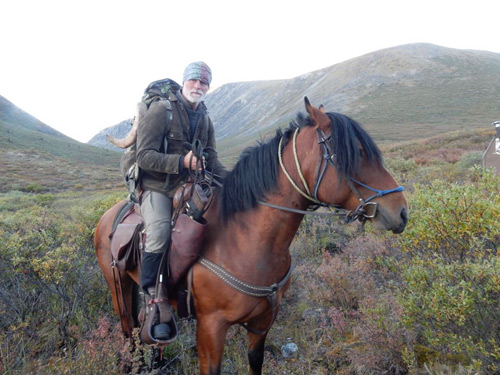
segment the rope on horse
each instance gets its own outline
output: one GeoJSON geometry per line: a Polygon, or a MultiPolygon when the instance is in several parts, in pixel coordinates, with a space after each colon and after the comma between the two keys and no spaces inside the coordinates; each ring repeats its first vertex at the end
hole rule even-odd
{"type": "Polygon", "coordinates": [[[299,131],[298,127],[294,133],[293,142],[293,148],[294,156],[296,163],[299,175],[305,187],[306,192],[305,192],[297,186],[287,171],[283,163],[281,149],[282,151],[282,146],[283,136],[280,139],[278,150],[278,156],[281,168],[291,184],[299,193],[307,199],[313,202],[319,204],[323,204],[311,196],[306,182],[301,170],[300,165],[297,154],[296,145],[296,136],[299,131]]]}

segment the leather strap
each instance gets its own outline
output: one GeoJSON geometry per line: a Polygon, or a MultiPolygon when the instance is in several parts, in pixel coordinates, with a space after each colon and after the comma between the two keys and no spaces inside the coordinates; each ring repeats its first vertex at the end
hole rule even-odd
{"type": "Polygon", "coordinates": [[[255,297],[267,297],[275,293],[284,286],[291,276],[293,268],[291,264],[283,279],[279,282],[268,286],[257,286],[249,284],[237,278],[231,274],[222,267],[216,264],[204,257],[200,257],[199,263],[211,271],[230,286],[244,294],[255,297]]]}
{"type": "Polygon", "coordinates": [[[159,303],[169,303],[169,300],[164,298],[160,298],[156,299],[152,299],[148,301],[148,305],[159,303]]]}
{"type": "Polygon", "coordinates": [[[116,264],[116,260],[112,261],[111,266],[113,274],[114,284],[114,291],[117,301],[118,309],[122,314],[125,318],[126,322],[126,327],[124,327],[123,321],[120,316],[120,321],[123,331],[128,333],[129,337],[129,340],[133,341],[132,333],[129,327],[129,323],[131,320],[130,314],[126,306],[125,301],[121,279],[121,273],[116,264]],[[120,293],[118,293],[117,286],[117,282],[120,289],[120,293]]]}
{"type": "Polygon", "coordinates": [[[230,286],[244,294],[255,297],[266,297],[271,307],[272,311],[271,320],[269,326],[264,330],[255,330],[246,323],[241,323],[239,324],[250,332],[256,334],[265,334],[271,327],[276,317],[278,304],[277,301],[277,293],[289,280],[291,276],[293,268],[292,263],[290,266],[285,276],[277,283],[267,286],[257,286],[249,284],[237,278],[231,274],[222,267],[202,256],[198,262],[217,276],[230,286]]]}

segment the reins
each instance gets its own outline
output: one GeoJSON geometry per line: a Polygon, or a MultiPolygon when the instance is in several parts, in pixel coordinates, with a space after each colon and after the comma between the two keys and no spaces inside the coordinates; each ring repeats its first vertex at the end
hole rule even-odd
{"type": "Polygon", "coordinates": [[[309,200],[319,205],[322,205],[322,202],[318,201],[318,200],[311,196],[308,185],[303,175],[298,158],[296,146],[296,137],[298,133],[299,129],[298,127],[293,134],[293,152],[294,158],[300,178],[304,187],[305,191],[299,188],[293,180],[287,171],[284,165],[282,158],[282,148],[283,137],[281,137],[279,142],[278,149],[278,157],[280,165],[285,175],[294,188],[303,196],[309,200]]]}

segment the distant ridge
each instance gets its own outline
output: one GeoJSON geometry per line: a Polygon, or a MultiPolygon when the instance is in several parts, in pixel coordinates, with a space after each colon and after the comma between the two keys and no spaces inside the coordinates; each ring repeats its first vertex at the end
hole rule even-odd
{"type": "Polygon", "coordinates": [[[21,126],[25,128],[58,137],[63,138],[70,138],[59,132],[31,115],[18,107],[4,97],[0,95],[0,121],[21,126]]]}
{"type": "MultiPolygon", "coordinates": [[[[342,112],[362,123],[378,143],[391,143],[424,138],[452,131],[474,127],[487,127],[500,116],[500,104],[498,89],[500,85],[500,54],[484,51],[453,49],[425,43],[418,43],[398,46],[373,52],[315,71],[287,80],[240,82],[225,84],[206,96],[206,102],[215,125],[217,142],[223,157],[231,157],[240,153],[243,148],[272,133],[276,127],[287,125],[297,112],[304,110],[303,97],[307,96],[314,105],[324,104],[328,111],[342,112]]],[[[89,143],[102,146],[105,136],[102,132],[89,143]]]]}
{"type": "Polygon", "coordinates": [[[123,138],[131,129],[131,119],[125,120],[113,126],[108,127],[101,131],[89,140],[87,143],[97,147],[99,147],[120,152],[123,152],[124,150],[117,147],[112,144],[107,140],[106,135],[112,136],[116,138],[123,138]]]}

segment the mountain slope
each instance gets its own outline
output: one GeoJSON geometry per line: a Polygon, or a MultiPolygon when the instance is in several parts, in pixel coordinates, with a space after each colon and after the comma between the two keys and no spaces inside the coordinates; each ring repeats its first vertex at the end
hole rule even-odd
{"type": "Polygon", "coordinates": [[[128,119],[130,120],[125,120],[113,126],[104,129],[90,139],[87,143],[92,145],[98,147],[119,152],[123,152],[124,150],[117,147],[112,144],[107,140],[106,135],[112,136],[116,138],[123,138],[131,129],[131,123],[132,119],[128,119]]]}
{"type": "Polygon", "coordinates": [[[71,189],[93,190],[123,185],[119,169],[120,153],[78,142],[58,132],[17,107],[5,98],[0,97],[0,171],[0,193],[12,190],[19,190],[35,192],[56,191],[71,189]]]}
{"type": "Polygon", "coordinates": [[[119,154],[110,152],[91,145],[79,142],[59,132],[35,118],[16,106],[5,98],[0,96],[0,146],[3,148],[26,149],[37,149],[48,153],[58,157],[62,157],[84,163],[90,163],[115,165],[119,159],[119,154]]]}
{"type": "Polygon", "coordinates": [[[218,145],[223,160],[234,160],[244,147],[255,144],[256,140],[266,137],[278,126],[286,126],[296,113],[304,110],[303,97],[307,96],[314,105],[324,104],[327,110],[345,113],[363,124],[378,143],[390,143],[423,138],[452,131],[474,127],[489,127],[492,121],[500,119],[500,54],[482,51],[452,49],[429,44],[409,44],[373,52],[335,65],[286,80],[261,81],[230,83],[220,87],[206,96],[206,102],[215,125],[218,145]]]}
{"type": "Polygon", "coordinates": [[[486,52],[451,49],[428,44],[411,44],[378,51],[363,56],[288,80],[241,83],[224,85],[208,96],[206,101],[216,125],[218,139],[236,135],[243,143],[250,133],[254,138],[276,126],[286,124],[296,112],[303,110],[303,97],[307,95],[313,104],[324,104],[328,111],[342,112],[363,123],[377,141],[389,143],[414,138],[422,138],[456,129],[462,129],[472,126],[487,126],[500,116],[500,103],[498,99],[500,92],[500,54],[486,52]]]}
{"type": "Polygon", "coordinates": [[[6,123],[15,124],[24,128],[55,136],[60,138],[64,138],[68,139],[70,138],[47,125],[24,111],[16,106],[4,97],[0,95],[0,120],[6,123]]]}

